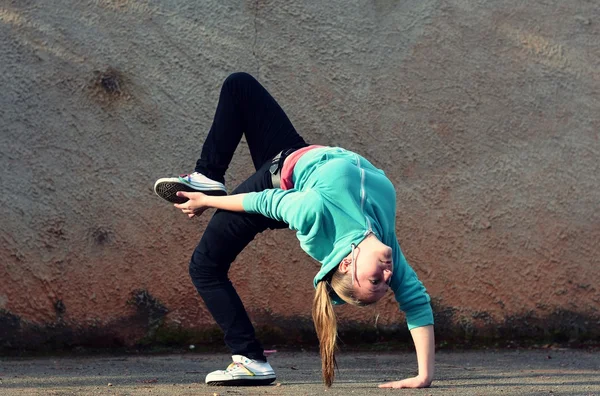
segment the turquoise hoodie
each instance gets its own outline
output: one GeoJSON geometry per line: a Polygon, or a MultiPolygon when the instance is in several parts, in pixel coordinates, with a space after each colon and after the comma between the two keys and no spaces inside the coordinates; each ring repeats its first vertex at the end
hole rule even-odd
{"type": "MultiPolygon", "coordinates": [[[[243,201],[244,210],[250,213],[259,213],[267,217],[287,223],[290,229],[295,230],[302,249],[322,265],[314,280],[314,287],[351,252],[351,244],[359,244],[371,231],[382,242],[393,249],[393,273],[390,285],[400,306],[405,313],[409,329],[434,324],[429,295],[404,257],[395,233],[396,196],[394,187],[382,170],[378,169],[360,155],[337,147],[324,147],[311,150],[301,156],[293,171],[294,188],[289,190],[271,189],[247,194],[243,201]]],[[[336,299],[335,303],[342,303],[341,299],[336,299]]]]}

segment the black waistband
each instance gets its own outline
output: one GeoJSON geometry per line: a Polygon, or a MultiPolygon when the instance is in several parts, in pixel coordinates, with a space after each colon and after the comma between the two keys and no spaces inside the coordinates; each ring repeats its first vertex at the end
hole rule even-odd
{"type": "Polygon", "coordinates": [[[292,153],[296,151],[302,147],[294,147],[296,148],[291,148],[284,150],[279,153],[272,159],[271,164],[269,171],[271,174],[273,188],[280,188],[281,184],[281,170],[283,166],[285,159],[292,153]]]}

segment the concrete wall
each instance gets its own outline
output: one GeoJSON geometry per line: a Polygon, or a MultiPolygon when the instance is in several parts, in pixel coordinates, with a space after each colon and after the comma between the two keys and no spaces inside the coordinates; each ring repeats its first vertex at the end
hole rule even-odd
{"type": "MultiPolygon", "coordinates": [[[[154,179],[191,171],[212,119],[221,82],[232,71],[246,71],[255,75],[280,102],[299,131],[309,142],[340,146],[360,152],[386,171],[398,190],[398,234],[405,253],[435,301],[439,339],[508,339],[520,337],[587,341],[600,339],[600,176],[600,7],[597,1],[477,1],[473,0],[268,1],[3,0],[0,4],[0,165],[2,169],[0,205],[0,342],[1,346],[128,345],[156,339],[159,333],[176,341],[208,339],[213,323],[187,276],[187,261],[209,217],[191,222],[151,193],[154,179]]],[[[290,329],[310,330],[311,280],[318,268],[299,248],[291,230],[261,234],[232,266],[231,277],[258,327],[273,336],[266,343],[304,336],[290,329]]],[[[402,317],[391,295],[371,309],[339,308],[343,329],[403,330],[402,317]]],[[[226,178],[230,189],[250,174],[251,162],[246,147],[242,144],[226,178]]]]}

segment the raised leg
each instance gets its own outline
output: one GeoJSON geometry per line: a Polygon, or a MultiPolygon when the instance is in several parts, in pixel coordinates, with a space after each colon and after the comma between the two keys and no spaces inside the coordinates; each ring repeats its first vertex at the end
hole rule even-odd
{"type": "Polygon", "coordinates": [[[203,146],[200,158],[197,162],[195,170],[210,178],[224,184],[224,176],[243,133],[246,137],[256,171],[279,152],[286,149],[303,147],[307,144],[296,131],[284,111],[264,87],[253,77],[246,73],[234,73],[227,78],[222,87],[213,123],[203,146]]]}

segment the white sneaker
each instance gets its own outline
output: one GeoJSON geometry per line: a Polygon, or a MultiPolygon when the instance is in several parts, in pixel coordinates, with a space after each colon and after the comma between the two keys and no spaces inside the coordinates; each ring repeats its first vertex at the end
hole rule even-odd
{"type": "Polygon", "coordinates": [[[189,174],[185,174],[178,177],[158,179],[155,183],[154,188],[154,192],[160,197],[170,202],[179,204],[187,201],[187,198],[183,198],[176,195],[178,191],[195,192],[201,192],[208,195],[227,195],[225,187],[222,183],[213,180],[197,172],[189,174]]]}
{"type": "Polygon", "coordinates": [[[250,359],[240,355],[232,355],[233,361],[226,370],[213,371],[206,376],[205,384],[216,386],[244,386],[267,385],[275,381],[276,377],[274,371],[269,363],[250,359]]]}

